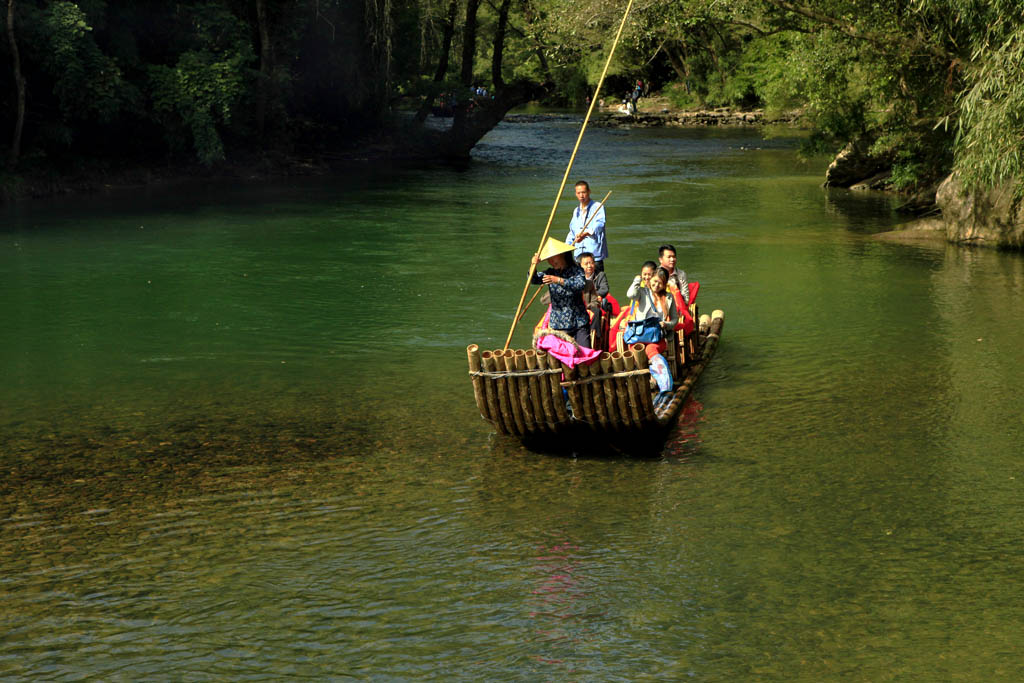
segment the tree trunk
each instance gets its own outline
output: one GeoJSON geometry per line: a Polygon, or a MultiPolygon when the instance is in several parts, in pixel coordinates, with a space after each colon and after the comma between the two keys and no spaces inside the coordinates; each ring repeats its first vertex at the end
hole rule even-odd
{"type": "Polygon", "coordinates": [[[369,67],[367,75],[368,82],[365,88],[369,95],[368,105],[379,112],[378,122],[389,108],[391,81],[392,42],[394,29],[392,23],[392,0],[364,0],[364,15],[369,53],[369,67]]]}
{"type": "Polygon", "coordinates": [[[479,0],[467,0],[466,18],[463,35],[463,44],[461,74],[461,84],[467,87],[472,86],[477,23],[477,12],[479,5],[479,0]]]}
{"type": "Polygon", "coordinates": [[[17,105],[16,120],[8,163],[12,170],[19,162],[21,141],[25,115],[25,80],[20,67],[20,56],[14,30],[14,0],[8,0],[7,7],[7,31],[12,57],[12,66],[17,94],[17,105]]]}
{"type": "Polygon", "coordinates": [[[462,92],[458,96],[458,103],[455,108],[452,126],[449,134],[452,139],[460,139],[467,130],[467,120],[472,99],[470,88],[473,78],[477,21],[477,12],[479,5],[479,0],[467,0],[466,19],[463,34],[463,45],[460,81],[463,87],[462,92]]]}
{"type": "Polygon", "coordinates": [[[492,63],[492,74],[493,90],[496,91],[504,87],[502,72],[503,46],[506,31],[511,0],[503,0],[499,10],[498,22],[495,32],[492,63]]]}
{"type": "Polygon", "coordinates": [[[685,84],[687,83],[689,74],[686,65],[685,58],[680,55],[670,47],[666,46],[664,51],[672,68],[680,79],[685,84]]]}
{"type": "Polygon", "coordinates": [[[267,105],[270,93],[273,68],[273,56],[266,7],[266,0],[256,0],[256,8],[258,28],[260,43],[260,75],[257,110],[257,127],[261,140],[264,136],[267,105]]]}
{"type": "MultiPolygon", "coordinates": [[[[444,131],[418,127],[404,143],[403,153],[415,157],[467,159],[473,146],[489,131],[497,125],[511,108],[546,95],[553,86],[550,82],[542,85],[521,80],[509,84],[501,83],[496,78],[494,98],[472,104],[469,88],[473,83],[473,64],[475,52],[475,38],[479,0],[467,0],[466,22],[463,37],[462,67],[460,76],[463,90],[458,95],[459,104],[455,108],[453,126],[444,131]]],[[[495,52],[501,55],[507,20],[507,14],[494,46],[495,52]]],[[[511,5],[507,0],[503,0],[503,5],[511,5]]]]}
{"type": "Polygon", "coordinates": [[[538,57],[539,62],[542,74],[544,75],[546,81],[553,81],[553,77],[550,70],[543,48],[537,47],[535,53],[538,57]]]}
{"type": "MultiPolygon", "coordinates": [[[[451,44],[453,39],[458,0],[451,0],[448,9],[446,22],[444,29],[441,52],[436,72],[433,80],[435,84],[442,81],[447,73],[451,44]]],[[[430,111],[431,105],[436,93],[428,93],[421,104],[415,118],[415,124],[422,124],[430,111]]]]}

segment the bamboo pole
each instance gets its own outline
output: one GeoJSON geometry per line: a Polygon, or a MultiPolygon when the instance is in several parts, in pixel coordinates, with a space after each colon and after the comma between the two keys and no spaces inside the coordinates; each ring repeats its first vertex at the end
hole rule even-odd
{"type": "MultiPolygon", "coordinates": [[[[537,419],[534,413],[532,400],[530,394],[530,385],[529,378],[525,377],[517,377],[516,381],[518,392],[525,423],[527,430],[531,433],[539,431],[539,427],[537,419]]],[[[514,365],[516,371],[526,371],[525,349],[517,349],[511,357],[509,355],[511,351],[506,352],[506,356],[514,365]]]]}
{"type": "MultiPolygon", "coordinates": [[[[619,429],[622,425],[618,410],[615,392],[615,382],[613,378],[607,378],[600,382],[605,398],[605,405],[609,423],[613,429],[619,429]]],[[[606,351],[601,354],[599,360],[602,374],[607,375],[614,371],[611,358],[611,353],[606,351]]]]}
{"type": "MultiPolygon", "coordinates": [[[[569,421],[569,416],[565,406],[565,401],[558,375],[554,374],[547,374],[550,390],[550,395],[557,418],[557,423],[561,424],[569,421]]],[[[538,361],[544,363],[550,369],[558,369],[562,367],[560,362],[553,356],[543,351],[538,351],[538,361]]]]}
{"type": "MultiPolygon", "coordinates": [[[[629,0],[613,43],[600,77],[583,123],[557,193],[543,234],[536,251],[539,253],[548,235],[551,225],[556,214],[559,202],[577,154],[581,142],[593,110],[598,101],[600,90],[620,39],[628,16],[635,0],[629,0]]],[[[507,338],[503,349],[507,349],[511,340],[526,294],[537,265],[531,262],[528,276],[507,338]]]]}
{"type": "Polygon", "coordinates": [[[537,290],[519,315],[515,322],[517,324],[525,316],[527,311],[530,307],[539,294],[543,291],[546,285],[541,285],[537,290]]]}
{"type": "MultiPolygon", "coordinates": [[[[542,376],[532,376],[529,380],[534,403],[534,409],[535,415],[542,428],[552,432],[557,421],[550,395],[550,386],[546,379],[542,380],[542,376]]],[[[525,359],[528,369],[536,370],[542,367],[536,351],[531,349],[525,351],[525,359]]]]}
{"type": "MultiPolygon", "coordinates": [[[[508,381],[506,377],[496,377],[494,383],[499,405],[504,423],[509,432],[516,435],[521,435],[522,431],[520,427],[515,421],[511,402],[509,398],[508,387],[508,381]]],[[[501,357],[504,352],[500,349],[496,349],[491,352],[495,371],[500,373],[506,370],[504,363],[501,357]]]]}
{"type": "MultiPolygon", "coordinates": [[[[629,428],[640,425],[634,424],[629,404],[628,384],[625,377],[615,378],[616,391],[616,395],[621,423],[624,428],[629,428]]],[[[612,365],[615,372],[623,372],[626,368],[622,353],[617,351],[611,354],[612,365]]]]}
{"type": "Polygon", "coordinates": [[[717,347],[724,321],[724,313],[717,309],[712,315],[708,323],[708,336],[700,354],[700,360],[693,365],[683,383],[676,389],[670,402],[662,408],[658,421],[662,425],[668,425],[675,417],[682,406],[700,375],[711,359],[717,347]]]}
{"type": "MultiPolygon", "coordinates": [[[[603,387],[604,381],[600,380],[590,384],[595,415],[598,423],[605,430],[609,428],[609,423],[606,410],[603,387]]],[[[592,363],[587,365],[588,374],[592,377],[600,377],[601,373],[600,365],[600,361],[597,360],[592,363]]]]}
{"type": "MultiPolygon", "coordinates": [[[[502,387],[510,408],[509,415],[509,422],[515,424],[518,433],[525,435],[527,431],[520,404],[515,378],[509,377],[499,378],[499,386],[502,387]]],[[[505,371],[514,370],[514,359],[509,366],[509,357],[513,353],[495,349],[494,355],[499,371],[505,371]]]]}
{"type": "MultiPolygon", "coordinates": [[[[478,376],[473,376],[472,380],[474,395],[481,416],[486,420],[491,420],[483,388],[484,381],[482,377],[478,376]]],[[[478,373],[481,369],[481,357],[478,344],[471,344],[467,346],[467,352],[469,367],[471,373],[478,373]]]]}
{"type": "MultiPolygon", "coordinates": [[[[597,417],[594,409],[593,400],[593,383],[589,383],[579,386],[579,387],[584,420],[591,429],[597,429],[597,417]]],[[[582,363],[575,368],[580,379],[584,379],[590,377],[590,370],[589,365],[582,363]]]]}
{"type": "MultiPolygon", "coordinates": [[[[645,422],[644,417],[640,403],[640,397],[637,391],[635,382],[633,377],[626,377],[625,380],[629,397],[630,414],[635,424],[638,428],[642,428],[645,422]]],[[[636,369],[635,360],[631,351],[629,349],[621,355],[626,371],[636,369]]]]}
{"type": "MultiPolygon", "coordinates": [[[[484,379],[484,387],[485,397],[493,423],[500,434],[509,434],[512,430],[508,428],[500,406],[498,387],[496,378],[488,377],[484,379]]],[[[493,351],[486,350],[481,353],[482,364],[485,371],[494,372],[498,369],[493,355],[493,351]]]]}
{"type": "MultiPolygon", "coordinates": [[[[648,422],[652,422],[655,416],[653,407],[652,394],[650,387],[650,376],[640,375],[633,378],[639,395],[640,405],[644,417],[648,422]]],[[[637,369],[648,369],[649,365],[645,350],[644,345],[639,343],[633,345],[631,349],[637,369]]]]}

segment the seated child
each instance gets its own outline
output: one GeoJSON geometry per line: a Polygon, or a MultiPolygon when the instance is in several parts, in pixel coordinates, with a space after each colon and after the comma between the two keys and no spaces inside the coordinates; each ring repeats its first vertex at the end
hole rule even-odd
{"type": "MultiPolygon", "coordinates": [[[[608,351],[615,351],[619,337],[625,329],[627,321],[631,319],[636,319],[632,315],[634,307],[632,303],[629,305],[623,306],[615,319],[611,321],[611,326],[608,343],[608,351]]],[[[654,261],[645,261],[641,268],[639,287],[646,287],[648,282],[653,275],[658,266],[654,261]]],[[[636,277],[633,282],[636,284],[636,277]]]]}
{"type": "Polygon", "coordinates": [[[604,272],[597,271],[594,257],[590,252],[585,252],[579,256],[578,262],[582,269],[587,280],[587,284],[583,292],[584,303],[592,314],[590,328],[594,340],[601,338],[602,318],[601,310],[604,306],[604,301],[609,291],[607,277],[604,272]]]}

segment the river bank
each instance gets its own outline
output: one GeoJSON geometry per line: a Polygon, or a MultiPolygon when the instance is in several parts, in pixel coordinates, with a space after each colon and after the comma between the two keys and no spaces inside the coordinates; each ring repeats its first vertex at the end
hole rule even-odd
{"type": "MultiPolygon", "coordinates": [[[[140,161],[76,160],[65,167],[29,166],[0,177],[0,203],[31,199],[41,199],[125,189],[163,187],[198,179],[256,181],[280,178],[327,175],[348,169],[351,165],[387,162],[424,162],[423,154],[417,155],[406,143],[401,126],[407,118],[399,115],[395,125],[375,135],[353,140],[334,140],[321,149],[277,150],[261,152],[235,152],[229,160],[207,166],[193,161],[161,161],[154,163],[140,161]]],[[[597,107],[590,123],[595,127],[651,128],[672,127],[749,126],[777,124],[799,124],[798,112],[770,116],[762,110],[733,110],[726,108],[703,110],[685,110],[673,107],[665,97],[642,98],[636,115],[627,114],[621,105],[597,107]]],[[[502,120],[509,123],[538,123],[562,120],[582,120],[581,112],[509,113],[502,120]]],[[[439,129],[451,124],[451,119],[429,117],[426,126],[439,129]]]]}
{"type": "MultiPolygon", "coordinates": [[[[635,113],[631,113],[625,104],[608,105],[606,100],[595,109],[591,118],[591,125],[598,127],[630,127],[634,128],[732,126],[748,126],[781,124],[800,125],[801,111],[794,111],[769,113],[762,109],[735,109],[727,107],[719,107],[708,109],[688,109],[674,106],[668,98],[659,95],[640,99],[635,113]]],[[[505,116],[505,121],[520,123],[535,123],[545,121],[581,118],[581,114],[552,113],[511,113],[505,116]]]]}
{"type": "Polygon", "coordinates": [[[237,179],[243,182],[326,174],[331,172],[331,166],[325,156],[306,154],[275,153],[241,155],[232,160],[208,166],[195,162],[179,162],[165,161],[160,163],[85,161],[79,163],[72,169],[30,168],[17,173],[0,177],[0,204],[23,200],[48,199],[71,195],[96,193],[104,191],[164,187],[198,179],[221,180],[237,179]]]}

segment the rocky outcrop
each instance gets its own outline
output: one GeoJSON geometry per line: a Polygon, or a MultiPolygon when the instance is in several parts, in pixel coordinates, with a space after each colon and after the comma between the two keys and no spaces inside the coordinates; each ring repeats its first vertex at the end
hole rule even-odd
{"type": "Polygon", "coordinates": [[[875,156],[869,153],[871,142],[863,139],[847,144],[839,153],[831,163],[826,172],[825,187],[842,187],[856,190],[873,189],[886,189],[889,184],[893,160],[891,156],[875,156]]]}
{"type": "Polygon", "coordinates": [[[936,201],[941,210],[947,240],[954,243],[990,246],[998,248],[1020,250],[1024,249],[1024,212],[1021,201],[1015,199],[1015,183],[1007,183],[995,189],[983,192],[967,192],[958,176],[953,173],[943,181],[936,194],[936,201]]]}
{"type": "Polygon", "coordinates": [[[691,111],[671,111],[667,109],[660,112],[647,112],[631,115],[621,112],[604,113],[593,121],[593,125],[600,127],[682,127],[759,125],[775,123],[794,123],[799,119],[796,113],[768,116],[762,110],[742,111],[735,111],[725,108],[711,110],[691,111]]]}

